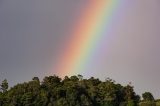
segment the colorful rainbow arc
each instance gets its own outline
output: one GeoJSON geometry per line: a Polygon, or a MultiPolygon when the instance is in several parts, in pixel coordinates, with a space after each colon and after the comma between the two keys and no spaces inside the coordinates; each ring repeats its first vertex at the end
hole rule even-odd
{"type": "Polygon", "coordinates": [[[68,48],[65,50],[66,54],[62,56],[61,57],[60,62],[59,60],[58,65],[56,68],[58,75],[62,76],[66,75],[77,74],[81,74],[81,73],[85,67],[85,65],[89,63],[91,56],[89,55],[96,51],[96,49],[99,43],[100,43],[99,40],[104,38],[104,37],[109,35],[104,34],[108,29],[106,28],[110,26],[110,20],[112,19],[112,15],[114,12],[119,3],[119,0],[93,0],[89,5],[80,19],[76,24],[73,29],[72,35],[73,37],[68,45],[68,48]]]}

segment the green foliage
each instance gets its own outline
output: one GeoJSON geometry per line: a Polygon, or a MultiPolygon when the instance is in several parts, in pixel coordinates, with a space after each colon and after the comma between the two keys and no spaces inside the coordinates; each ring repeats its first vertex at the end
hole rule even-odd
{"type": "Polygon", "coordinates": [[[146,92],[142,94],[143,100],[146,101],[154,101],[154,99],[153,95],[149,92],[146,92]]]}
{"type": "Polygon", "coordinates": [[[160,106],[160,100],[157,100],[156,102],[156,106],[160,106]]]}
{"type": "Polygon", "coordinates": [[[132,100],[131,100],[127,102],[127,106],[136,106],[135,102],[132,100]]]}
{"type": "Polygon", "coordinates": [[[6,79],[4,81],[3,79],[1,86],[1,90],[4,92],[6,92],[8,88],[8,83],[6,79]]]}
{"type": "Polygon", "coordinates": [[[153,101],[145,101],[147,102],[142,102],[138,105],[141,106],[156,106],[156,103],[153,101]]]}
{"type": "MultiPolygon", "coordinates": [[[[83,79],[82,75],[68,77],[67,75],[62,81],[62,79],[55,75],[53,76],[49,76],[44,78],[42,82],[41,83],[38,77],[34,77],[31,81],[20,84],[18,84],[8,90],[8,84],[7,80],[4,80],[1,85],[1,88],[3,92],[0,92],[0,106],[135,106],[139,103],[140,97],[134,92],[134,88],[130,84],[126,86],[122,86],[121,84],[114,83],[116,82],[109,78],[108,78],[104,81],[100,81],[99,79],[92,77],[88,79],[83,79]]],[[[148,102],[142,102],[141,101],[140,106],[155,106],[155,103],[153,102],[153,97],[147,96],[145,96],[150,94],[146,93],[144,94],[145,100],[150,100],[151,97],[152,101],[148,102]]],[[[157,104],[159,104],[159,101],[157,101],[157,104]]]]}
{"type": "Polygon", "coordinates": [[[127,106],[127,102],[122,102],[118,105],[121,106],[127,106]]]}
{"type": "Polygon", "coordinates": [[[154,102],[154,97],[153,96],[150,92],[146,92],[142,94],[143,100],[144,101],[140,102],[140,106],[157,106],[155,100],[154,102]]]}

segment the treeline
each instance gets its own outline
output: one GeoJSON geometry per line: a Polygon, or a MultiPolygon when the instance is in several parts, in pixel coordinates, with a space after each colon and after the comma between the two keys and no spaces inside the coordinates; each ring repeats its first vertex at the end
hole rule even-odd
{"type": "Polygon", "coordinates": [[[0,106],[157,106],[155,105],[160,106],[160,105],[158,105],[160,102],[155,100],[153,96],[150,92],[146,92],[142,94],[143,100],[141,100],[139,95],[136,94],[132,85],[130,84],[123,86],[122,85],[117,83],[113,80],[109,78],[108,78],[104,81],[102,81],[97,78],[92,77],[88,79],[83,79],[82,75],[72,76],[70,77],[66,76],[63,80],[59,77],[55,75],[53,76],[49,76],[44,78],[42,82],[41,83],[38,77],[34,77],[31,81],[18,84],[8,90],[8,84],[7,80],[2,81],[1,85],[0,96],[0,106]]]}

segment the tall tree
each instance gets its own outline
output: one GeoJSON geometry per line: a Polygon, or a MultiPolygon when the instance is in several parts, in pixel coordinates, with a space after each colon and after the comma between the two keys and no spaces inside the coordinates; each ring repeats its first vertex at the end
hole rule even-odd
{"type": "Polygon", "coordinates": [[[142,94],[143,100],[146,101],[154,101],[154,99],[153,95],[149,92],[146,92],[142,94]]]}
{"type": "Polygon", "coordinates": [[[8,88],[8,83],[6,79],[2,81],[1,86],[1,90],[4,92],[6,92],[8,88]]]}

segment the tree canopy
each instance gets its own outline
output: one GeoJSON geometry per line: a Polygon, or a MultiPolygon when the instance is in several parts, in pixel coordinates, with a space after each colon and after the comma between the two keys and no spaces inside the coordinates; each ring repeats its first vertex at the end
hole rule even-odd
{"type": "MultiPolygon", "coordinates": [[[[70,77],[66,76],[62,79],[55,75],[53,76],[49,76],[45,77],[41,82],[38,77],[35,77],[30,81],[19,84],[16,85],[8,90],[8,84],[7,80],[2,81],[1,87],[0,98],[0,106],[138,106],[140,100],[140,96],[135,93],[134,88],[131,84],[125,85],[127,86],[122,86],[122,85],[109,78],[108,78],[104,81],[102,81],[97,78],[92,77],[88,79],[83,79],[83,75],[72,76],[70,77]]],[[[154,100],[152,94],[148,92],[147,92],[143,94],[144,101],[145,100],[154,100]]]]}

